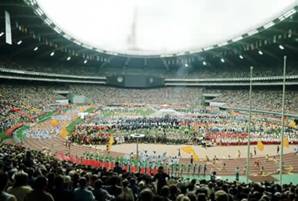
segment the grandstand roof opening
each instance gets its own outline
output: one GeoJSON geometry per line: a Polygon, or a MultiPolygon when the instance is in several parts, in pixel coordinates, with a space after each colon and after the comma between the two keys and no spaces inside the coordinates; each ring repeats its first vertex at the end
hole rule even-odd
{"type": "Polygon", "coordinates": [[[118,0],[88,0],[80,1],[58,0],[37,0],[38,4],[50,19],[65,32],[82,42],[96,47],[101,50],[127,54],[147,55],[166,54],[177,53],[187,51],[193,51],[219,43],[240,35],[247,32],[253,28],[260,26],[278,16],[293,6],[296,1],[294,0],[223,0],[219,1],[213,0],[131,0],[120,1],[118,0]]]}

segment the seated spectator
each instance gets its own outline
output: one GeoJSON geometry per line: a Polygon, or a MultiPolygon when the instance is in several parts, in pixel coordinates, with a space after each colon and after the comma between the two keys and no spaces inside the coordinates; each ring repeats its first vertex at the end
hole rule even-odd
{"type": "Polygon", "coordinates": [[[139,196],[139,201],[152,201],[153,199],[153,193],[151,189],[147,188],[146,188],[142,190],[139,196]]]}
{"type": "Polygon", "coordinates": [[[34,163],[34,162],[31,156],[31,152],[29,151],[27,151],[23,160],[24,165],[27,167],[33,167],[34,163]]]}
{"type": "Polygon", "coordinates": [[[92,191],[88,190],[87,186],[87,182],[86,178],[82,177],[79,180],[79,187],[74,190],[74,200],[77,201],[94,201],[95,199],[94,195],[93,195],[92,191]]]}
{"type": "Polygon", "coordinates": [[[93,193],[95,197],[96,201],[109,201],[114,199],[114,196],[110,195],[107,190],[103,189],[102,184],[103,183],[101,179],[97,179],[99,180],[96,180],[94,188],[93,193]]]}
{"type": "Polygon", "coordinates": [[[1,172],[0,175],[0,200],[7,201],[17,201],[16,197],[13,195],[6,192],[5,193],[5,189],[7,185],[8,181],[8,177],[5,173],[1,172]]]}
{"type": "Polygon", "coordinates": [[[9,188],[8,187],[8,192],[15,196],[16,197],[18,201],[24,201],[25,196],[32,191],[32,189],[28,184],[28,174],[24,172],[19,172],[15,174],[14,178],[15,182],[13,186],[9,188]]]}
{"type": "Polygon", "coordinates": [[[129,184],[127,179],[125,179],[124,181],[123,179],[122,186],[123,184],[122,191],[119,195],[116,200],[119,201],[134,201],[134,196],[132,190],[128,187],[128,183],[129,184]]]}
{"type": "Polygon", "coordinates": [[[25,197],[24,201],[54,201],[54,199],[52,195],[46,191],[48,183],[48,182],[47,178],[43,176],[40,176],[35,180],[34,185],[34,190],[27,194],[25,197]]]}
{"type": "Polygon", "coordinates": [[[56,201],[71,201],[73,200],[73,196],[72,192],[66,189],[65,187],[66,185],[64,179],[66,179],[62,176],[60,175],[55,178],[55,187],[52,193],[55,200],[56,201]]]}

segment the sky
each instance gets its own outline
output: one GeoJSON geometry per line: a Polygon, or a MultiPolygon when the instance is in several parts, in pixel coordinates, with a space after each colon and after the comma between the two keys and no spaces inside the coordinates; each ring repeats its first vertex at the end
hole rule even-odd
{"type": "Polygon", "coordinates": [[[174,53],[186,51],[194,51],[239,36],[252,29],[262,25],[281,14],[292,7],[296,0],[82,0],[37,0],[40,6],[49,18],[64,31],[78,40],[103,50],[112,51],[120,53],[148,55],[174,53]]]}

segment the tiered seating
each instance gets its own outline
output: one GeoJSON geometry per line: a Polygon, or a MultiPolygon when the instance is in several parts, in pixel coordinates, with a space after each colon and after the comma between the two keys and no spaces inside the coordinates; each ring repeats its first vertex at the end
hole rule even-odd
{"type": "MultiPolygon", "coordinates": [[[[133,201],[135,196],[138,200],[142,201],[144,196],[152,196],[144,200],[149,201],[153,201],[153,197],[163,196],[163,199],[175,200],[182,196],[183,199],[206,200],[215,196],[217,200],[240,200],[243,198],[253,198],[257,200],[264,196],[268,196],[268,200],[278,200],[282,197],[286,200],[294,200],[298,198],[297,190],[297,186],[293,185],[287,185],[281,186],[264,182],[264,186],[251,183],[247,184],[222,181],[215,178],[210,180],[205,177],[201,176],[202,180],[183,181],[178,178],[179,174],[171,177],[167,172],[167,168],[157,170],[152,177],[142,173],[129,173],[120,166],[114,166],[114,168],[109,170],[73,164],[68,162],[58,162],[55,158],[51,157],[47,151],[37,151],[25,149],[22,147],[2,144],[0,147],[0,161],[2,165],[0,173],[1,189],[1,197],[8,197],[12,200],[21,199],[30,200],[37,195],[45,197],[49,200],[60,200],[63,198],[72,201],[76,201],[78,194],[83,192],[87,193],[90,197],[85,197],[86,200],[109,200],[99,196],[98,192],[105,192],[105,195],[112,199],[121,200],[122,196],[126,196],[126,200],[133,201]],[[178,190],[173,193],[165,193],[169,188],[178,190]],[[16,193],[17,188],[27,189],[21,193],[16,193]],[[253,188],[254,194],[250,194],[250,188],[253,188]],[[8,178],[7,173],[15,175],[8,178]],[[157,189],[153,187],[157,182],[157,189]],[[163,180],[163,178],[168,178],[168,180],[163,180]]],[[[218,171],[218,164],[226,162],[226,166],[221,175],[230,175],[235,173],[235,167],[240,167],[241,175],[244,162],[242,158],[237,160],[221,161],[216,161],[215,164],[208,163],[208,170],[218,171]]],[[[297,171],[298,164],[297,155],[290,154],[285,156],[285,164],[292,164],[294,171],[297,171]]],[[[276,161],[262,161],[262,164],[267,172],[276,172],[276,161]]],[[[251,171],[254,173],[258,171],[254,165],[255,161],[259,161],[263,158],[256,158],[251,160],[251,171]]],[[[270,177],[270,175],[265,175],[264,178],[270,177]]]]}
{"type": "MultiPolygon", "coordinates": [[[[281,112],[282,93],[281,90],[272,91],[270,90],[253,90],[252,97],[252,108],[254,109],[271,111],[276,112],[281,112]]],[[[219,93],[222,95],[213,100],[218,101],[226,103],[228,107],[237,108],[244,108],[248,109],[249,103],[249,95],[248,90],[211,90],[208,92],[215,93],[219,93]]],[[[298,100],[297,91],[286,91],[285,102],[285,108],[286,112],[293,114],[298,114],[298,100]]]]}
{"type": "Polygon", "coordinates": [[[0,106],[1,110],[0,115],[0,130],[4,131],[9,128],[21,122],[32,122],[35,118],[44,113],[48,111],[50,103],[54,103],[54,99],[53,88],[37,86],[8,85],[1,85],[0,92],[0,106]]]}

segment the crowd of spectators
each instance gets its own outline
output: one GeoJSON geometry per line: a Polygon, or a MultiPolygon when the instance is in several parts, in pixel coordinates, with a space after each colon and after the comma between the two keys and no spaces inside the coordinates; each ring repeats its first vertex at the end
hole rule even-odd
{"type": "MultiPolygon", "coordinates": [[[[263,90],[253,90],[252,95],[252,109],[263,110],[277,112],[281,112],[282,94],[280,90],[273,91],[263,90]]],[[[235,108],[244,108],[248,109],[249,105],[249,95],[248,91],[242,90],[211,90],[208,92],[217,93],[221,94],[217,98],[211,101],[216,101],[226,103],[228,107],[235,108]]],[[[285,112],[292,114],[298,114],[298,100],[297,91],[286,91],[285,98],[285,112]]]]}
{"type": "MultiPolygon", "coordinates": [[[[94,86],[90,85],[86,86],[71,85],[69,89],[76,94],[85,95],[93,101],[97,103],[105,105],[114,104],[142,104],[169,105],[174,108],[183,106],[185,108],[202,108],[203,93],[211,93],[218,94],[220,95],[211,101],[227,103],[226,106],[233,108],[244,108],[248,109],[249,95],[248,90],[205,90],[202,88],[170,87],[164,88],[143,90],[135,89],[123,89],[108,87],[94,86]]],[[[281,90],[253,90],[252,99],[252,108],[255,109],[277,112],[281,112],[281,90]]],[[[298,97],[296,91],[287,90],[285,98],[285,110],[287,113],[296,114],[298,113],[298,97]]]]}
{"type": "Polygon", "coordinates": [[[153,104],[162,105],[167,104],[177,106],[181,105],[186,106],[200,105],[202,97],[202,88],[173,87],[160,88],[156,89],[148,89],[144,90],[140,89],[126,89],[120,88],[106,87],[94,85],[70,85],[69,89],[72,93],[86,96],[94,102],[105,105],[118,104],[153,104]]]}
{"type": "Polygon", "coordinates": [[[256,183],[249,183],[229,182],[217,179],[216,173],[211,174],[210,180],[203,179],[199,181],[195,180],[186,180],[170,177],[161,166],[156,174],[152,175],[137,173],[127,173],[118,163],[113,169],[99,168],[95,168],[84,166],[79,166],[68,162],[58,161],[53,157],[37,151],[26,150],[25,148],[12,145],[0,144],[0,200],[17,201],[92,201],[166,201],[227,201],[236,200],[234,201],[256,200],[273,201],[278,200],[291,201],[298,200],[298,186],[291,184],[280,185],[266,182],[260,184],[256,183]]]}
{"type": "Polygon", "coordinates": [[[28,86],[24,85],[14,84],[9,85],[7,84],[2,84],[0,88],[0,131],[4,131],[17,123],[26,121],[27,122],[31,122],[35,118],[45,112],[49,111],[49,105],[55,102],[55,97],[53,93],[53,88],[48,87],[28,85],[28,86]]]}
{"type": "MultiPolygon", "coordinates": [[[[216,65],[212,66],[209,65],[208,67],[187,71],[184,73],[174,72],[164,74],[166,78],[189,78],[193,79],[197,78],[201,79],[216,78],[249,78],[250,76],[250,67],[246,65],[226,65],[220,66],[216,65]]],[[[254,66],[253,77],[257,77],[282,76],[282,65],[281,63],[278,67],[275,63],[271,65],[260,65],[254,66]]],[[[297,69],[296,66],[298,65],[293,63],[287,66],[287,70],[286,74],[289,75],[298,75],[297,69]]]]}
{"type": "MultiPolygon", "coordinates": [[[[202,108],[201,104],[203,92],[220,94],[220,95],[211,101],[226,103],[226,106],[233,108],[248,108],[248,95],[247,91],[241,90],[207,90],[205,91],[201,88],[176,88],[170,87],[164,88],[143,90],[135,89],[121,89],[108,87],[89,85],[71,85],[66,88],[72,94],[83,95],[99,105],[128,105],[132,104],[147,105],[152,105],[144,113],[150,113],[155,110],[152,106],[175,108],[202,108]]],[[[121,131],[119,135],[119,142],[132,142],[136,141],[128,136],[137,132],[147,135],[144,139],[149,142],[176,143],[181,143],[198,142],[198,138],[209,136],[209,139],[215,139],[209,133],[223,133],[221,137],[216,137],[217,141],[221,139],[223,141],[229,140],[234,141],[239,141],[239,139],[231,139],[225,135],[228,133],[246,133],[247,122],[233,119],[222,122],[222,119],[216,118],[202,122],[205,118],[201,118],[195,123],[203,123],[206,124],[185,135],[187,129],[179,127],[175,119],[170,119],[168,123],[160,119],[151,118],[147,119],[130,118],[124,117],[123,119],[119,118],[117,122],[111,122],[117,126],[115,130],[121,131]],[[208,129],[205,128],[208,124],[208,129]]],[[[0,90],[0,129],[2,132],[20,122],[32,122],[34,118],[50,110],[50,105],[55,102],[55,97],[54,90],[57,89],[55,86],[37,85],[2,84],[0,90]]],[[[280,112],[281,102],[281,96],[280,91],[254,90],[252,108],[255,109],[280,112]]],[[[89,141],[99,143],[107,141],[103,133],[84,128],[85,129],[76,129],[74,141],[78,142],[85,141],[89,141]]],[[[285,108],[287,113],[298,114],[298,97],[295,91],[287,91],[286,95],[285,108]]],[[[260,125],[255,135],[268,134],[268,136],[263,135],[263,138],[269,139],[273,134],[278,133],[278,129],[274,128],[270,123],[260,125]]],[[[133,113],[133,109],[130,108],[126,114],[133,113]]],[[[139,110],[136,114],[141,114],[145,111],[139,110]]],[[[30,133],[35,136],[36,133],[30,133]]],[[[279,137],[275,135],[274,139],[279,137]]]]}
{"type": "MultiPolygon", "coordinates": [[[[249,99],[247,90],[203,90],[203,88],[169,87],[164,88],[143,90],[139,89],[124,89],[91,85],[71,85],[65,88],[73,94],[86,96],[88,98],[93,102],[104,105],[122,104],[141,104],[164,105],[169,105],[173,107],[201,107],[203,95],[203,92],[220,94],[217,98],[212,100],[225,103],[232,108],[248,108],[248,103],[249,99]]],[[[24,108],[31,113],[37,112],[46,109],[47,106],[55,101],[55,95],[53,92],[56,87],[42,86],[7,85],[5,85],[0,88],[1,102],[4,106],[0,109],[4,111],[0,114],[4,114],[14,105],[24,108]]],[[[281,91],[267,90],[253,90],[252,99],[252,108],[257,109],[278,112],[281,110],[281,91]]],[[[294,114],[298,112],[298,97],[296,91],[286,91],[285,107],[286,112],[294,114]]]]}
{"type": "Polygon", "coordinates": [[[3,131],[12,126],[17,122],[21,120],[21,117],[13,112],[14,105],[12,105],[7,99],[6,101],[2,95],[0,98],[0,131],[3,131]]]}

